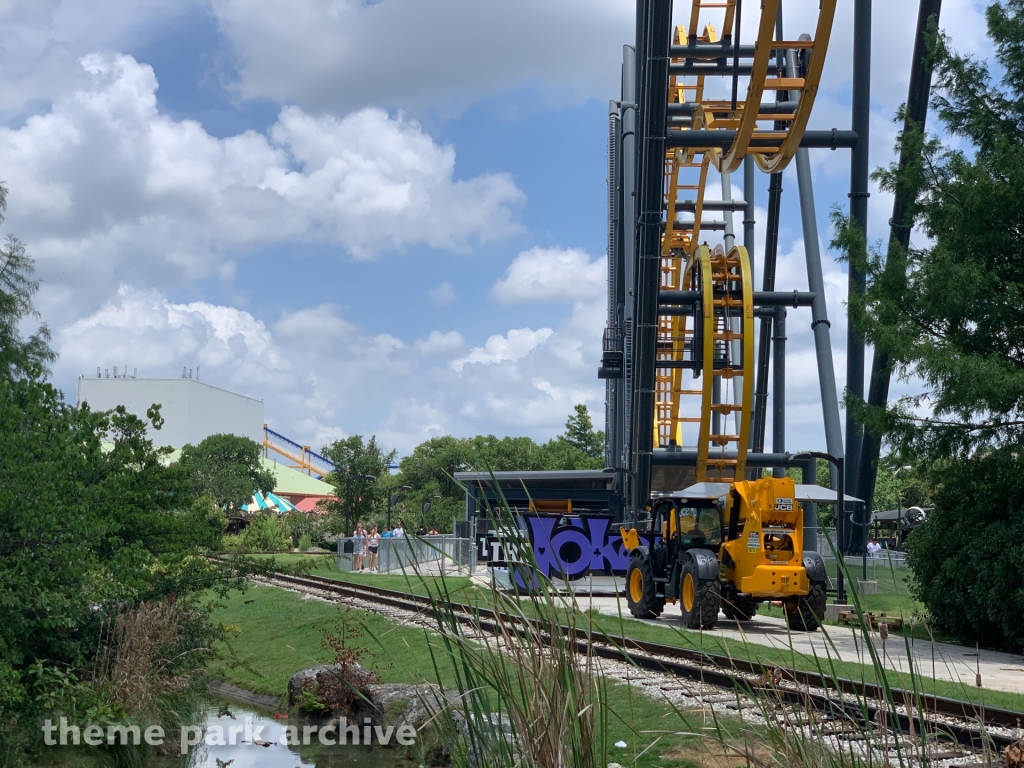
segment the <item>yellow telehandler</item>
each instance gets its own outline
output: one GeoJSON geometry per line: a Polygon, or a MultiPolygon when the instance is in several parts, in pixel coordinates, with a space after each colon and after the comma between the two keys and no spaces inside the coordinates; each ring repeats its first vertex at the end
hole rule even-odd
{"type": "Polygon", "coordinates": [[[756,480],[730,483],[701,482],[685,490],[652,499],[642,520],[630,528],[620,527],[620,535],[631,556],[626,575],[626,596],[630,612],[637,618],[655,618],[663,612],[665,604],[679,602],[684,623],[690,628],[714,628],[721,610],[729,620],[750,621],[760,605],[765,600],[781,601],[791,630],[815,631],[825,614],[827,576],[824,561],[816,551],[804,551],[804,529],[801,502],[834,502],[834,492],[815,486],[796,485],[790,477],[767,477],[756,480]],[[652,545],[642,543],[641,533],[651,534],[652,545]]]}

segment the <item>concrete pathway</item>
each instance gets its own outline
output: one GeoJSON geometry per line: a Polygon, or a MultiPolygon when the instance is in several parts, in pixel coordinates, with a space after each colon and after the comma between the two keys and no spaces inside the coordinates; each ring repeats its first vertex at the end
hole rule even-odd
{"type": "MultiPolygon", "coordinates": [[[[726,638],[786,650],[790,649],[825,660],[829,657],[857,663],[871,664],[870,656],[859,628],[829,625],[814,633],[788,632],[784,619],[759,615],[749,622],[737,622],[721,616],[714,630],[702,632],[705,646],[709,652],[717,652],[713,638],[726,638]]],[[[917,674],[973,687],[979,670],[983,688],[1024,694],[1024,656],[983,650],[979,652],[969,647],[917,639],[912,641],[910,650],[917,674]]],[[[576,595],[576,602],[581,610],[592,608],[602,614],[633,619],[623,598],[602,596],[576,595]]],[[[909,671],[907,647],[903,636],[891,634],[883,646],[887,668],[905,672],[909,671]]],[[[668,605],[662,617],[646,623],[683,629],[677,605],[668,605]]],[[[881,656],[883,644],[877,632],[872,632],[871,640],[881,656]]]]}

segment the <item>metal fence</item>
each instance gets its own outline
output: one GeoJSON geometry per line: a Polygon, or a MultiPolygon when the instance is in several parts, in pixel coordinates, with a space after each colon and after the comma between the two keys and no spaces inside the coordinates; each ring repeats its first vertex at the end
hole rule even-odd
{"type": "MultiPolygon", "coordinates": [[[[907,565],[905,553],[884,549],[874,556],[865,557],[848,555],[843,558],[847,571],[853,582],[848,588],[862,581],[868,582],[862,591],[866,594],[888,595],[906,597],[910,596],[909,588],[910,570],[907,565]]],[[[835,531],[831,529],[817,531],[817,550],[824,560],[833,587],[838,571],[835,555],[835,531]]]]}
{"type": "MultiPolygon", "coordinates": [[[[470,575],[476,565],[475,548],[471,539],[448,535],[418,537],[413,536],[381,538],[379,542],[377,568],[378,573],[424,572],[433,574],[444,573],[470,575]]],[[[354,557],[350,538],[338,538],[338,570],[349,572],[354,571],[354,557]]],[[[368,570],[370,563],[368,549],[364,554],[362,571],[368,570]]]]}

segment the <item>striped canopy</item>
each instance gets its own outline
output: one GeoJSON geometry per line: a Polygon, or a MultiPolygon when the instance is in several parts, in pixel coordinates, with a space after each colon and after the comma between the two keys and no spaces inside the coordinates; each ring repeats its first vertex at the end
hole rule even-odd
{"type": "Polygon", "coordinates": [[[242,510],[248,512],[258,512],[266,510],[271,510],[276,511],[281,514],[298,509],[292,503],[282,498],[271,492],[264,495],[257,491],[253,495],[251,502],[241,507],[242,510]]]}

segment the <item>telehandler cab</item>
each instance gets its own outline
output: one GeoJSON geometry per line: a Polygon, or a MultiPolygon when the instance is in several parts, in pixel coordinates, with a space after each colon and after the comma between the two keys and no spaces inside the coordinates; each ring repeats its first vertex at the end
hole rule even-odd
{"type": "Polygon", "coordinates": [[[791,630],[816,631],[825,613],[827,575],[823,560],[817,552],[804,550],[804,528],[801,501],[834,501],[834,492],[815,486],[797,486],[790,477],[767,477],[756,480],[727,483],[699,483],[685,490],[650,500],[650,516],[641,522],[642,528],[619,529],[630,558],[626,576],[626,596],[630,612],[637,618],[655,618],[663,612],[665,604],[679,602],[686,627],[713,629],[721,609],[728,618],[747,622],[756,614],[759,604],[766,600],[781,600],[791,630]],[[641,542],[639,532],[654,534],[651,547],[641,542]]]}

